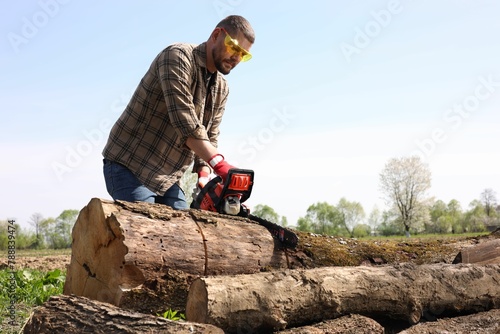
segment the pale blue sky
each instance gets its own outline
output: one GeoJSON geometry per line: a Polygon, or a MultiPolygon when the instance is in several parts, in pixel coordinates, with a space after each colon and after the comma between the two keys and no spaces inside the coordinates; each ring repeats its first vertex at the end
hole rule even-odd
{"type": "Polygon", "coordinates": [[[24,224],[35,211],[54,218],[65,209],[81,209],[93,197],[108,198],[102,176],[100,154],[109,130],[152,60],[164,47],[173,42],[202,43],[218,22],[229,13],[243,15],[253,24],[256,35],[252,61],[240,64],[228,77],[231,93],[221,131],[220,148],[228,161],[240,167],[255,169],[256,182],[249,205],[268,204],[294,224],[298,217],[305,215],[308,206],[318,201],[336,204],[341,197],[362,203],[367,213],[375,206],[385,209],[378,187],[378,175],[390,158],[418,153],[429,165],[434,179],[429,195],[445,201],[458,198],[464,209],[487,187],[500,192],[500,107],[500,45],[498,41],[500,2],[491,0],[401,1],[256,1],[243,0],[174,1],[0,1],[0,94],[3,124],[0,139],[2,193],[0,219],[13,217],[24,224]]]}

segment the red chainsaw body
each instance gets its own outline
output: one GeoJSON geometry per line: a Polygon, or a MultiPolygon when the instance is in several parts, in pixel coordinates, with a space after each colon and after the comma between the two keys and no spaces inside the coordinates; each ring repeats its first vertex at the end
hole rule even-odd
{"type": "MultiPolygon", "coordinates": [[[[225,183],[222,183],[222,179],[218,176],[210,181],[205,185],[191,205],[191,208],[193,208],[222,213],[226,213],[223,210],[223,202],[230,197],[237,198],[241,204],[250,197],[253,185],[254,173],[252,170],[242,169],[231,169],[229,172],[225,183]]],[[[238,215],[248,216],[248,209],[244,208],[238,215]]]]}

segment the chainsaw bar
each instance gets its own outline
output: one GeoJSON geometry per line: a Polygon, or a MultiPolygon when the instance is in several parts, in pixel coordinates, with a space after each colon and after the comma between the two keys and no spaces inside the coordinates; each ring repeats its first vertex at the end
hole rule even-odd
{"type": "Polygon", "coordinates": [[[288,229],[284,227],[266,220],[257,216],[251,215],[253,214],[248,214],[247,218],[258,223],[259,224],[267,228],[270,232],[273,237],[278,240],[287,248],[293,249],[297,246],[299,239],[295,233],[288,229]]]}

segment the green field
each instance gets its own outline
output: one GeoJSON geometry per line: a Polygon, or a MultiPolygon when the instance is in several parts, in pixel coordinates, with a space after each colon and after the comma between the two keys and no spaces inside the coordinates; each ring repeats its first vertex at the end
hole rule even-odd
{"type": "Polygon", "coordinates": [[[45,302],[50,296],[62,293],[65,280],[65,272],[59,269],[48,272],[43,272],[36,270],[26,269],[13,271],[9,268],[0,269],[0,284],[5,288],[1,290],[0,297],[0,333],[18,333],[24,323],[33,309],[35,307],[45,302]]]}

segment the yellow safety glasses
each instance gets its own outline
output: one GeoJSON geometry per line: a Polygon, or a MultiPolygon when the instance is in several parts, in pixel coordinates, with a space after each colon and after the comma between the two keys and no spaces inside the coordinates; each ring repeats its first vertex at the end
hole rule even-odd
{"type": "Polygon", "coordinates": [[[236,54],[240,54],[241,60],[242,61],[244,62],[249,60],[253,57],[252,56],[249,51],[246,50],[240,46],[239,47],[239,42],[235,39],[233,39],[225,29],[221,27],[221,30],[225,32],[226,35],[224,41],[226,48],[227,52],[232,55],[236,54]]]}

